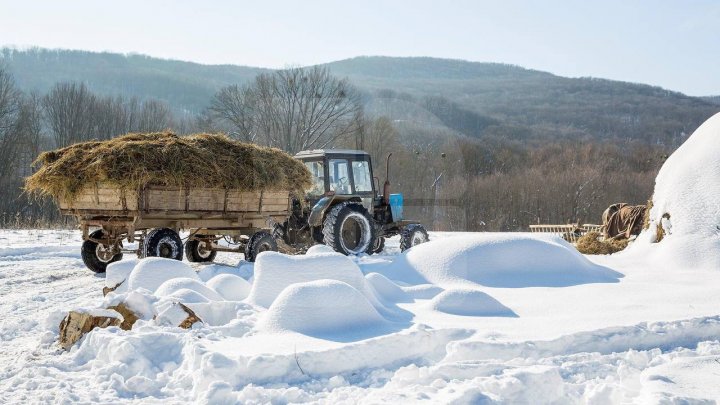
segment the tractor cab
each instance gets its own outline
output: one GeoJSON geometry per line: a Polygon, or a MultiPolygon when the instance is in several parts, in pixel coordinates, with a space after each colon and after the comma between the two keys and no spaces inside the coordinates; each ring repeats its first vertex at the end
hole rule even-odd
{"type": "Polygon", "coordinates": [[[311,173],[313,183],[311,189],[307,191],[307,200],[314,205],[324,196],[331,195],[340,200],[359,199],[364,207],[373,214],[375,206],[374,202],[377,196],[372,170],[371,156],[364,151],[339,149],[325,150],[320,149],[300,152],[294,156],[303,162],[311,173]]]}

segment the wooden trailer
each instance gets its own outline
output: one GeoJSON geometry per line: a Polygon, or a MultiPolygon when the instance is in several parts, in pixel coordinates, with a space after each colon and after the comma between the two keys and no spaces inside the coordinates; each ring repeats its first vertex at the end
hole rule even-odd
{"type": "Polygon", "coordinates": [[[132,191],[110,184],[98,183],[84,189],[69,202],[61,197],[58,201],[61,213],[76,216],[83,233],[82,257],[86,265],[95,272],[104,272],[107,264],[121,259],[124,253],[135,253],[140,257],[158,256],[182,260],[183,250],[188,261],[199,262],[212,261],[218,251],[245,252],[246,260],[253,261],[260,252],[267,250],[277,250],[277,245],[270,232],[275,223],[283,223],[290,214],[291,195],[289,191],[268,191],[246,192],[234,189],[169,187],[149,185],[140,190],[132,191]],[[138,249],[123,249],[123,240],[138,242],[138,249]],[[190,232],[184,246],[179,234],[182,230],[190,232]],[[222,238],[226,241],[222,245],[218,243],[222,238]]]}

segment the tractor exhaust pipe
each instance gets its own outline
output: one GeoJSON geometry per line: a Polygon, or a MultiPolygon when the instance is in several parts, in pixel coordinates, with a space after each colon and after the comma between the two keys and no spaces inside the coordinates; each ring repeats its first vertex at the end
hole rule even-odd
{"type": "Polygon", "coordinates": [[[389,205],[390,193],[389,170],[390,166],[390,158],[392,155],[392,153],[389,153],[386,159],[386,179],[383,186],[383,195],[384,203],[385,205],[389,205]]]}

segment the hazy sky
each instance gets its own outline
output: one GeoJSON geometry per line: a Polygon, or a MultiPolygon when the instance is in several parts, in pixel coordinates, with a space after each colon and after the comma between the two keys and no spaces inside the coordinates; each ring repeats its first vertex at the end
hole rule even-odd
{"type": "Polygon", "coordinates": [[[322,63],[361,55],[428,56],[514,64],[566,76],[590,76],[653,84],[695,95],[720,94],[720,1],[710,0],[642,1],[463,1],[265,1],[248,2],[240,1],[56,1],[0,0],[0,45],[30,46],[139,53],[211,64],[225,63],[269,67],[322,63]]]}

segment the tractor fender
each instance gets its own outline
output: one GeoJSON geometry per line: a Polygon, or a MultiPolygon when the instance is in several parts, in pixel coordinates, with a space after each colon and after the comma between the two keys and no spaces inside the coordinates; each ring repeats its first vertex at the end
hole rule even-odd
{"type": "Polygon", "coordinates": [[[322,226],[325,213],[329,208],[337,204],[349,201],[363,202],[359,197],[355,196],[329,195],[321,198],[312,208],[308,220],[309,225],[313,227],[322,226]]]}

